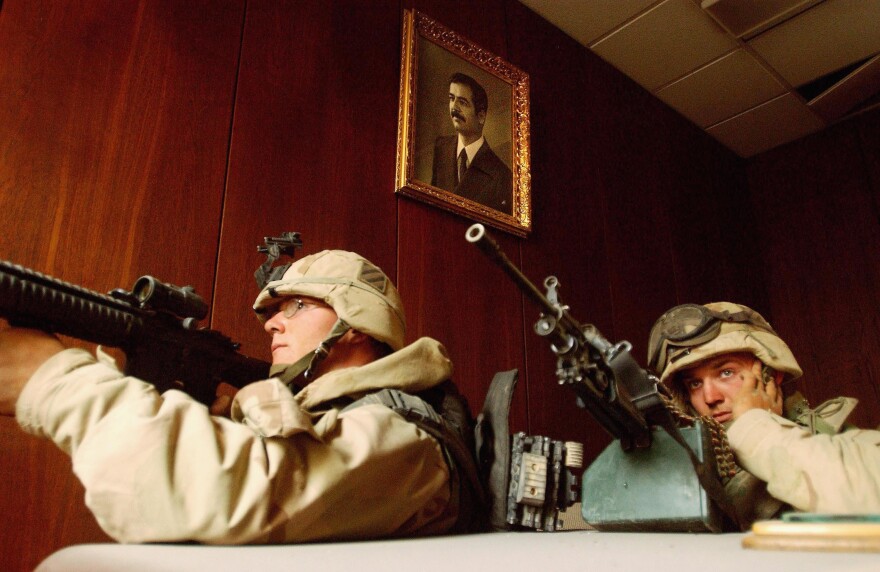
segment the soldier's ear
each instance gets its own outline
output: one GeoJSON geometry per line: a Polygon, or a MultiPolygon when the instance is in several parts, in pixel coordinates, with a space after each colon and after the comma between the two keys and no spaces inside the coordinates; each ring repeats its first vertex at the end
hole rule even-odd
{"type": "Polygon", "coordinates": [[[355,329],[350,329],[345,335],[349,337],[349,341],[356,344],[365,343],[371,343],[372,338],[368,335],[355,329]]]}
{"type": "Polygon", "coordinates": [[[484,125],[486,120],[487,112],[485,111],[480,111],[477,115],[478,120],[480,124],[480,125],[484,125]]]}
{"type": "Polygon", "coordinates": [[[766,365],[762,365],[761,372],[761,376],[762,380],[765,385],[771,381],[772,381],[778,386],[776,387],[781,387],[781,385],[784,380],[785,372],[778,371],[771,367],[766,365]]]}

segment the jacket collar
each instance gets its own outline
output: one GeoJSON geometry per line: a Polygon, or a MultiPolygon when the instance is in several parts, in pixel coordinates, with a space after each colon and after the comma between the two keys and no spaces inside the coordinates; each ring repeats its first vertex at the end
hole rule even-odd
{"type": "Polygon", "coordinates": [[[450,378],[454,369],[445,348],[440,342],[431,338],[423,337],[409,345],[380,359],[360,367],[342,369],[327,373],[312,382],[296,394],[296,399],[304,409],[311,409],[323,403],[343,397],[351,397],[356,399],[368,393],[387,388],[398,389],[412,393],[426,390],[437,385],[450,378]]]}

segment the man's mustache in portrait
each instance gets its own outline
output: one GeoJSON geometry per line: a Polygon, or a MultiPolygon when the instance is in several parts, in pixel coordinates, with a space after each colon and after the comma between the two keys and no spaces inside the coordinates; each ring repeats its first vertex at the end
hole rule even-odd
{"type": "Polygon", "coordinates": [[[453,110],[450,113],[451,117],[456,118],[462,121],[465,121],[465,118],[460,112],[453,110]]]}

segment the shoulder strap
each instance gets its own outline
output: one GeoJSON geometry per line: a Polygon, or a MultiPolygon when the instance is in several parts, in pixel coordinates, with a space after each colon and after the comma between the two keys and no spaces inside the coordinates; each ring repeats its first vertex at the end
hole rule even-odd
{"type": "MultiPolygon", "coordinates": [[[[458,426],[463,420],[455,419],[450,423],[426,401],[420,397],[395,389],[384,389],[368,395],[348,405],[343,411],[369,404],[381,404],[391,409],[426,432],[439,442],[450,470],[450,484],[451,492],[450,503],[455,509],[458,516],[452,532],[472,532],[484,529],[485,499],[485,492],[476,467],[476,458],[465,434],[460,431],[471,429],[458,426]]],[[[441,402],[447,404],[450,399],[455,399],[456,391],[453,395],[446,391],[441,402]]]]}

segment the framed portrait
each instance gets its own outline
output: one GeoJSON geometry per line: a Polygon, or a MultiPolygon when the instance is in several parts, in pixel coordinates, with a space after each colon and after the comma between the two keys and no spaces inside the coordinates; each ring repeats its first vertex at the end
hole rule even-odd
{"type": "Polygon", "coordinates": [[[531,206],[529,136],[529,78],[527,74],[417,11],[404,10],[397,155],[396,192],[520,236],[527,236],[531,229],[531,206]]]}

